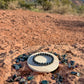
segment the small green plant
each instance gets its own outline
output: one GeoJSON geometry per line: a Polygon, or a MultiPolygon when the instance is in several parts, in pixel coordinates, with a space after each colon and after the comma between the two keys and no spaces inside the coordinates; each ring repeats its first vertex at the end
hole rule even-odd
{"type": "Polygon", "coordinates": [[[52,4],[49,2],[47,1],[42,5],[44,10],[50,10],[52,8],[52,4]]]}
{"type": "Polygon", "coordinates": [[[78,6],[75,4],[71,2],[73,1],[67,0],[34,0],[36,1],[30,0],[0,0],[0,9],[18,9],[16,8],[28,9],[34,11],[44,11],[42,10],[49,12],[63,14],[67,13],[72,14],[84,14],[84,5],[78,6]]]}
{"type": "Polygon", "coordinates": [[[44,10],[50,10],[52,7],[52,5],[50,1],[48,0],[37,0],[37,3],[41,5],[44,10]]]}
{"type": "Polygon", "coordinates": [[[8,3],[8,9],[12,9],[13,10],[21,7],[20,6],[18,3],[18,1],[11,1],[9,2],[8,3]]]}
{"type": "Polygon", "coordinates": [[[63,5],[67,5],[65,4],[70,5],[72,2],[69,0],[61,0],[61,2],[63,5]]]}
{"type": "Polygon", "coordinates": [[[84,13],[84,5],[82,5],[78,7],[77,12],[81,14],[82,13],[84,13]]]}
{"type": "Polygon", "coordinates": [[[28,3],[23,0],[19,0],[19,4],[21,8],[31,9],[31,8],[36,4],[32,2],[30,4],[28,1],[28,3]]]}
{"type": "Polygon", "coordinates": [[[71,12],[72,13],[74,9],[73,10],[72,3],[70,1],[66,0],[54,0],[53,3],[53,7],[51,11],[50,12],[54,13],[52,12],[60,14],[70,13],[71,12]]]}
{"type": "Polygon", "coordinates": [[[6,9],[6,5],[7,5],[5,1],[4,0],[0,0],[0,9],[6,9]]]}

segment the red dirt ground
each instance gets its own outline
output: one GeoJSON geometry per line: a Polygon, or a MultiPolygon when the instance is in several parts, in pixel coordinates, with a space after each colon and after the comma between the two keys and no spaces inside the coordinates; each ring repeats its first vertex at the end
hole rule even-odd
{"type": "MultiPolygon", "coordinates": [[[[72,59],[73,59],[78,62],[80,66],[79,68],[80,72],[82,73],[82,77],[79,78],[81,81],[82,82],[75,83],[78,79],[77,77],[74,82],[72,80],[68,79],[69,84],[83,84],[84,76],[84,57],[83,59],[84,53],[84,17],[77,16],[71,15],[60,15],[56,14],[42,13],[33,12],[26,10],[0,10],[0,84],[10,84],[5,82],[5,80],[10,76],[11,76],[12,71],[11,66],[13,64],[12,61],[14,58],[21,54],[28,52],[32,52],[32,50],[37,50],[37,51],[48,45],[49,51],[53,51],[58,53],[63,54],[70,48],[75,55],[74,56],[78,55],[76,56],[78,57],[73,57],[71,54],[72,59]],[[76,45],[74,49],[72,45],[76,45]],[[54,45],[54,47],[50,46],[51,44],[54,45]],[[82,62],[79,62],[79,58],[80,60],[82,62]],[[59,45],[60,46],[55,46],[57,45],[59,45]],[[64,45],[65,47],[61,46],[64,45]],[[82,64],[83,67],[81,67],[82,64]]],[[[38,77],[39,81],[38,80],[37,83],[38,84],[41,79],[42,78],[44,79],[42,75],[41,78],[39,75],[38,77]],[[40,78],[39,80],[39,76],[40,78]]],[[[68,84],[66,81],[65,84],[68,84]]],[[[12,84],[16,84],[18,83],[14,83],[12,84]]],[[[33,84],[35,83],[30,83],[33,84]]],[[[52,84],[51,82],[50,84],[52,84]]],[[[53,84],[55,84],[54,82],[53,84]]],[[[45,49],[44,50],[45,52],[45,49]]]]}
{"type": "Polygon", "coordinates": [[[12,46],[16,48],[17,48],[19,45],[27,47],[26,46],[40,45],[57,44],[72,44],[77,43],[84,44],[84,17],[71,16],[67,15],[66,16],[64,15],[59,15],[44,13],[39,13],[27,11],[19,10],[13,10],[15,11],[9,10],[0,10],[0,45],[1,43],[0,48],[1,49],[5,48],[6,49],[9,45],[12,49],[12,46]],[[17,45],[18,43],[18,46],[17,45]]]}

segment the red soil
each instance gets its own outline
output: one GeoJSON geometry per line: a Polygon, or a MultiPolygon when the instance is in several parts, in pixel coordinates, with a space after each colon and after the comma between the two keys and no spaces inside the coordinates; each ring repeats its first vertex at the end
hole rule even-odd
{"type": "Polygon", "coordinates": [[[67,15],[66,16],[64,15],[48,14],[49,13],[43,14],[45,13],[39,13],[27,11],[19,10],[4,10],[6,11],[0,10],[0,32],[1,30],[0,35],[0,48],[2,51],[4,47],[6,49],[8,47],[12,48],[16,48],[20,47],[21,49],[21,46],[26,46],[24,47],[28,46],[39,45],[58,44],[70,44],[79,43],[84,44],[84,17],[73,16],[67,15]]]}

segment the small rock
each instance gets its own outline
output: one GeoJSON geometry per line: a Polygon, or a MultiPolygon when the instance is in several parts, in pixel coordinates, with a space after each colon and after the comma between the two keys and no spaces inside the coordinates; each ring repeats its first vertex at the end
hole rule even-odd
{"type": "Polygon", "coordinates": [[[44,80],[40,82],[42,83],[40,84],[48,84],[50,83],[46,80],[44,80]]]}
{"type": "Polygon", "coordinates": [[[16,62],[17,63],[21,62],[17,59],[16,62]]]}
{"type": "Polygon", "coordinates": [[[23,55],[19,55],[18,57],[23,57],[23,55]]]}
{"type": "Polygon", "coordinates": [[[75,68],[78,68],[79,64],[77,64],[76,63],[75,68]]]}
{"type": "Polygon", "coordinates": [[[59,60],[61,60],[60,54],[58,57],[59,60]]]}
{"type": "Polygon", "coordinates": [[[16,57],[18,58],[16,59],[20,61],[20,57],[16,57]]]}
{"type": "Polygon", "coordinates": [[[59,73],[56,74],[57,76],[58,79],[60,76],[60,74],[59,73]]]}
{"type": "Polygon", "coordinates": [[[71,65],[74,65],[75,61],[70,61],[71,65]]]}
{"type": "Polygon", "coordinates": [[[65,54],[61,56],[63,57],[64,60],[67,55],[65,54]]]}
{"type": "Polygon", "coordinates": [[[17,70],[19,70],[20,67],[16,64],[14,64],[13,67],[14,68],[17,70]]]}
{"type": "Polygon", "coordinates": [[[52,17],[50,15],[46,15],[46,17],[52,17]]]}
{"type": "Polygon", "coordinates": [[[59,79],[60,82],[63,82],[63,79],[59,79]]]}
{"type": "Polygon", "coordinates": [[[50,78],[53,80],[55,80],[55,77],[53,76],[50,78]]]}
{"type": "Polygon", "coordinates": [[[64,63],[65,62],[64,58],[62,61],[61,59],[61,63],[64,63]]]}
{"type": "Polygon", "coordinates": [[[60,79],[56,79],[56,84],[60,84],[62,83],[58,80],[60,79]]]}
{"type": "Polygon", "coordinates": [[[73,71],[71,73],[72,75],[76,75],[78,73],[73,71]]]}
{"type": "Polygon", "coordinates": [[[26,56],[26,54],[23,54],[23,56],[26,56]]]}
{"type": "Polygon", "coordinates": [[[11,50],[8,52],[11,54],[13,54],[13,51],[11,50]]]}
{"type": "Polygon", "coordinates": [[[54,53],[53,54],[57,56],[60,54],[54,53]]]}
{"type": "Polygon", "coordinates": [[[20,61],[24,62],[26,60],[24,58],[20,58],[20,61]]]}
{"type": "Polygon", "coordinates": [[[63,77],[61,76],[59,76],[59,81],[62,82],[63,82],[63,77]]]}
{"type": "Polygon", "coordinates": [[[69,62],[68,66],[69,70],[71,68],[71,64],[69,62]]]}
{"type": "Polygon", "coordinates": [[[65,59],[65,62],[68,63],[68,59],[65,59]]]}
{"type": "Polygon", "coordinates": [[[24,58],[25,62],[28,58],[28,56],[25,56],[24,58]]]}
{"type": "Polygon", "coordinates": [[[63,81],[63,77],[59,74],[57,73],[56,83],[59,84],[61,84],[63,81]]]}
{"type": "Polygon", "coordinates": [[[32,76],[30,76],[27,78],[29,82],[31,80],[35,77],[32,76]]]}
{"type": "Polygon", "coordinates": [[[77,76],[79,77],[80,75],[81,74],[77,72],[77,76]]]}
{"type": "Polygon", "coordinates": [[[68,65],[66,64],[68,63],[64,62],[65,65],[68,65]]]}
{"type": "Polygon", "coordinates": [[[44,49],[44,50],[48,51],[50,49],[48,48],[44,49]]]}
{"type": "Polygon", "coordinates": [[[20,82],[19,80],[19,84],[24,84],[26,80],[24,78],[21,78],[20,82]]]}
{"type": "Polygon", "coordinates": [[[27,60],[29,56],[27,55],[22,58],[26,61],[27,60]]]}
{"type": "Polygon", "coordinates": [[[63,79],[64,78],[60,75],[59,74],[59,79],[63,79]]]}
{"type": "Polygon", "coordinates": [[[62,59],[62,61],[60,62],[64,63],[68,63],[68,59],[62,59]]]}
{"type": "Polygon", "coordinates": [[[12,79],[14,80],[17,76],[18,75],[14,74],[12,79]]]}
{"type": "Polygon", "coordinates": [[[22,65],[20,64],[17,65],[21,68],[22,68],[22,65]]]}

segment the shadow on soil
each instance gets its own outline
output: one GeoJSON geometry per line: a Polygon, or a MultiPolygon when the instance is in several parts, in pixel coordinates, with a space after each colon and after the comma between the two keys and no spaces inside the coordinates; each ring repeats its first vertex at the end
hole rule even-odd
{"type": "Polygon", "coordinates": [[[60,21],[55,21],[56,25],[59,26],[61,25],[66,27],[60,29],[64,29],[72,31],[75,31],[84,32],[83,26],[84,28],[84,22],[82,21],[75,21],[63,20],[58,20],[60,21]]]}

